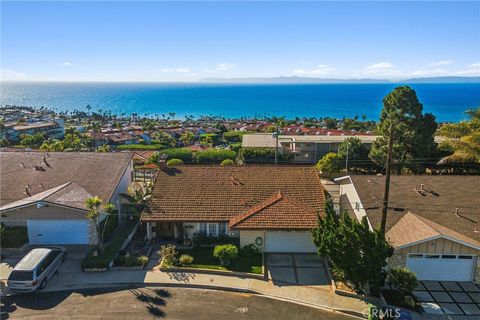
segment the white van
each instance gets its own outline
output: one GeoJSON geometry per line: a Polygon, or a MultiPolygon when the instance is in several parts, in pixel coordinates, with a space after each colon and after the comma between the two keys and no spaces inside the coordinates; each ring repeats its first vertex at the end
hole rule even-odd
{"type": "Polygon", "coordinates": [[[32,250],[19,261],[8,278],[8,289],[13,292],[29,292],[45,288],[47,282],[55,273],[66,258],[66,250],[62,247],[51,247],[47,248],[36,248],[32,250]]]}

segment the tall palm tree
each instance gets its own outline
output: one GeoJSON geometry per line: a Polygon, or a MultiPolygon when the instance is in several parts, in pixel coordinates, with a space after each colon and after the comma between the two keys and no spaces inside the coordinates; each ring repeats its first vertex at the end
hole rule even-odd
{"type": "Polygon", "coordinates": [[[101,124],[98,122],[92,121],[88,127],[87,128],[87,129],[92,130],[92,150],[95,150],[95,133],[101,131],[101,124]]]}

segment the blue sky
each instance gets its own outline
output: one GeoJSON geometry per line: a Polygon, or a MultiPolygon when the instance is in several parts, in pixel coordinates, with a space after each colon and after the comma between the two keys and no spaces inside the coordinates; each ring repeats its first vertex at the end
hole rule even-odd
{"type": "Polygon", "coordinates": [[[208,77],[249,77],[298,76],[326,78],[368,78],[397,79],[414,77],[454,75],[480,76],[480,2],[256,2],[178,2],[174,3],[160,2],[18,2],[2,1],[1,24],[1,62],[2,80],[113,81],[193,81],[208,77]]]}

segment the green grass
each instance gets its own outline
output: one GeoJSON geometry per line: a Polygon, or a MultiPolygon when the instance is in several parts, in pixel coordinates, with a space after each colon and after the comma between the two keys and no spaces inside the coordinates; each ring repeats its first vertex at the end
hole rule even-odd
{"type": "Polygon", "coordinates": [[[226,267],[220,265],[219,260],[213,256],[213,247],[200,247],[189,250],[179,250],[179,257],[183,254],[191,255],[194,259],[193,264],[189,265],[184,265],[185,267],[196,268],[210,269],[217,270],[225,270],[258,274],[262,274],[262,258],[261,254],[249,257],[240,255],[232,261],[230,265],[226,267]]]}
{"type": "Polygon", "coordinates": [[[115,234],[112,239],[104,248],[103,252],[97,256],[93,256],[93,250],[85,257],[81,264],[83,269],[87,268],[107,268],[112,260],[119,250],[123,243],[130,233],[135,225],[137,220],[134,222],[128,223],[128,224],[120,228],[115,234]]]}

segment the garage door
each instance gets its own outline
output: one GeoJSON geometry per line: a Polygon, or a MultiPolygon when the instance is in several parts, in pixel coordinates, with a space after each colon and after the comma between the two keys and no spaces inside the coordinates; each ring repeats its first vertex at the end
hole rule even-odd
{"type": "Polygon", "coordinates": [[[317,248],[315,246],[313,242],[312,234],[309,232],[266,232],[265,247],[265,252],[317,252],[317,248]]]}
{"type": "Polygon", "coordinates": [[[28,232],[30,244],[36,245],[51,244],[88,244],[88,220],[50,220],[46,221],[42,220],[28,220],[27,222],[28,232]]]}
{"type": "Polygon", "coordinates": [[[419,280],[433,280],[456,281],[471,281],[473,278],[473,274],[475,259],[475,257],[466,255],[425,255],[419,254],[417,255],[409,255],[407,262],[407,267],[416,274],[419,280]]]}

